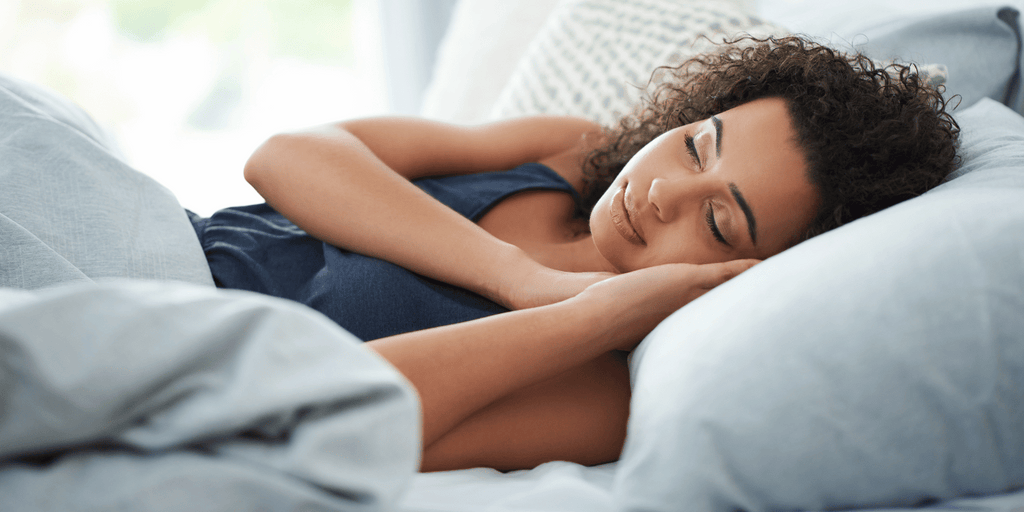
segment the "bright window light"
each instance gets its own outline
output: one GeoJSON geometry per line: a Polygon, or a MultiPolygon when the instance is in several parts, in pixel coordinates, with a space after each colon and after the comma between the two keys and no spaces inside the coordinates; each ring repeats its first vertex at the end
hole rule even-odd
{"type": "Polygon", "coordinates": [[[377,5],[371,0],[3,0],[0,4],[0,71],[50,88],[75,101],[115,134],[129,163],[171,189],[185,208],[207,215],[221,207],[259,202],[261,198],[242,180],[242,168],[247,157],[265,139],[275,132],[342,119],[387,113],[377,5]]]}

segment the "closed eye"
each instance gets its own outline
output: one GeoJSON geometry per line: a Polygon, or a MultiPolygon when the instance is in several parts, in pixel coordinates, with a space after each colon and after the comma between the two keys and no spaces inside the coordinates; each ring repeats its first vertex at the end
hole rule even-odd
{"type": "Polygon", "coordinates": [[[689,153],[696,163],[699,168],[702,164],[699,155],[695,146],[694,138],[690,135],[686,135],[684,139],[687,148],[689,153]]]}
{"type": "Polygon", "coordinates": [[[717,224],[714,214],[713,206],[709,205],[705,217],[706,222],[716,240],[725,245],[731,247],[722,234],[717,224]]]}

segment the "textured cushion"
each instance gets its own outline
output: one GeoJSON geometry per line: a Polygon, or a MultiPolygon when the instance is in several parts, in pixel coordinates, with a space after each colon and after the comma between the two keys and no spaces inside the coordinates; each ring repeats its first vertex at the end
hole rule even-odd
{"type": "Polygon", "coordinates": [[[116,277],[177,280],[213,286],[212,277],[192,226],[172,192],[123,163],[110,136],[77,106],[39,87],[0,75],[0,254],[0,287],[31,289],[64,283],[116,277]]]}
{"type": "Polygon", "coordinates": [[[1024,264],[1024,119],[996,102],[985,100],[957,116],[963,130],[963,165],[954,178],[929,193],[816,238],[768,260],[709,293],[667,319],[641,345],[633,357],[634,393],[627,441],[615,483],[615,497],[627,510],[676,511],[680,502],[693,511],[850,508],[868,506],[897,506],[1011,490],[1024,484],[1024,264]]]}
{"type": "Polygon", "coordinates": [[[785,34],[784,30],[751,16],[730,2],[683,2],[667,0],[571,0],[560,3],[524,55],[494,107],[492,118],[503,118],[542,113],[579,116],[609,125],[631,111],[655,69],[659,66],[683,61],[710,48],[712,43],[744,33],[760,36],[785,34]]]}

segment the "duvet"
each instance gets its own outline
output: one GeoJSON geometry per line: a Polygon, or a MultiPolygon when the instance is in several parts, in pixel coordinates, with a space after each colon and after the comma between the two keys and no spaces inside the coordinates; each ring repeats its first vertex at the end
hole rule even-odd
{"type": "Polygon", "coordinates": [[[0,302],[0,511],[84,510],[390,510],[419,467],[419,409],[414,390],[397,371],[326,317],[293,303],[255,294],[215,290],[190,222],[170,191],[124,164],[110,138],[77,107],[26,83],[0,76],[0,302]]]}

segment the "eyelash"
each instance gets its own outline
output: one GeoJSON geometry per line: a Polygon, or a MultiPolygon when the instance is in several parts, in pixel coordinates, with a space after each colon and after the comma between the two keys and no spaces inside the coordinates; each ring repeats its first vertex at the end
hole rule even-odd
{"type": "Polygon", "coordinates": [[[684,139],[687,150],[698,166],[702,165],[701,164],[700,158],[696,149],[693,136],[686,135],[684,139]]]}
{"type": "Polygon", "coordinates": [[[718,227],[714,215],[713,208],[710,204],[705,215],[705,219],[710,229],[716,240],[726,245],[729,245],[722,234],[718,227]]]}
{"type": "MultiPolygon", "coordinates": [[[[709,205],[705,217],[706,222],[716,240],[726,245],[729,245],[722,234],[718,227],[714,216],[713,207],[709,205]]],[[[699,156],[695,146],[694,139],[692,136],[686,135],[684,141],[689,153],[699,167],[701,164],[699,156]]]]}

